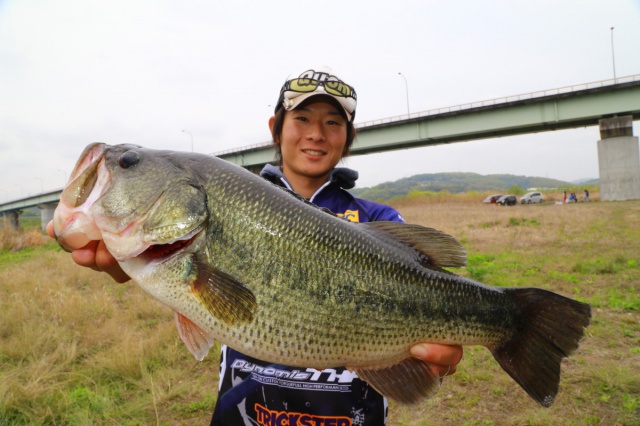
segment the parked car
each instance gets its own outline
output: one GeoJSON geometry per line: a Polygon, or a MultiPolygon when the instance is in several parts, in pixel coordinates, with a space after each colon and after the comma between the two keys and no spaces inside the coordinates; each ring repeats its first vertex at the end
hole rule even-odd
{"type": "Polygon", "coordinates": [[[497,200],[496,203],[501,205],[504,206],[514,206],[517,204],[517,200],[516,196],[512,195],[504,195],[497,200]]]}
{"type": "Polygon", "coordinates": [[[521,204],[523,204],[542,203],[544,201],[543,196],[540,192],[529,192],[522,196],[520,200],[521,204]]]}
{"type": "Polygon", "coordinates": [[[483,203],[493,204],[496,203],[499,198],[502,197],[502,194],[496,194],[486,197],[483,201],[483,203]]]}

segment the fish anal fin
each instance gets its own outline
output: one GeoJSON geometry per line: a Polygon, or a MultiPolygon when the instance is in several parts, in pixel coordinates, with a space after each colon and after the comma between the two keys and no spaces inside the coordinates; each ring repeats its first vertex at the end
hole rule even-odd
{"type": "Polygon", "coordinates": [[[180,338],[185,344],[188,349],[194,356],[197,360],[202,361],[214,344],[214,340],[203,330],[197,325],[186,317],[178,312],[174,311],[174,317],[180,338]]]}
{"type": "Polygon", "coordinates": [[[400,222],[382,221],[376,221],[364,223],[362,225],[384,233],[412,248],[428,258],[420,262],[426,267],[432,265],[440,267],[462,267],[466,266],[466,251],[462,245],[452,236],[441,231],[435,229],[414,224],[408,224],[400,222]]]}
{"type": "Polygon", "coordinates": [[[195,296],[215,318],[230,326],[252,321],[257,309],[257,303],[253,292],[242,283],[230,275],[203,262],[195,260],[196,277],[192,284],[192,291],[195,296]]]}
{"type": "Polygon", "coordinates": [[[402,404],[415,404],[431,397],[440,389],[440,378],[430,370],[429,364],[414,358],[407,358],[401,362],[385,368],[367,369],[354,368],[353,370],[361,379],[366,381],[381,394],[402,404]]]}
{"type": "Polygon", "coordinates": [[[552,405],[558,392],[562,360],[574,352],[585,335],[585,328],[590,324],[591,314],[590,305],[544,290],[535,288],[523,288],[519,289],[508,289],[521,311],[521,325],[508,341],[490,349],[495,358],[505,371],[535,400],[543,406],[548,407],[552,405]]]}

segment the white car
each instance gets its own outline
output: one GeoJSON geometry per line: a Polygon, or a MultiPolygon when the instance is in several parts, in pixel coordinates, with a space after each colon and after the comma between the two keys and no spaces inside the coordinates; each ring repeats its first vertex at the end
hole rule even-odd
{"type": "Polygon", "coordinates": [[[539,192],[529,192],[522,196],[520,200],[521,204],[543,203],[544,200],[543,195],[539,192]]]}

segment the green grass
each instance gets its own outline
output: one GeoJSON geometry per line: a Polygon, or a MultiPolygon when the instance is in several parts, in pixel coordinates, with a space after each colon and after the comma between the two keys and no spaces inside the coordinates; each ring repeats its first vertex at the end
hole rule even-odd
{"type": "Polygon", "coordinates": [[[46,245],[34,247],[28,247],[15,251],[6,248],[0,249],[0,268],[19,263],[36,256],[36,257],[47,251],[55,251],[59,252],[63,250],[53,241],[49,241],[46,245]]]}
{"type": "MultiPolygon", "coordinates": [[[[563,363],[560,390],[555,406],[545,410],[532,401],[499,366],[487,349],[477,346],[465,347],[464,358],[455,374],[446,378],[436,397],[414,407],[402,407],[391,400],[389,425],[638,425],[640,417],[640,256],[640,202],[594,203],[565,206],[516,206],[510,209],[459,202],[455,204],[422,204],[418,196],[399,208],[408,221],[442,229],[458,238],[468,250],[468,266],[453,271],[492,286],[545,288],[592,304],[593,318],[580,349],[563,363]]],[[[208,423],[217,397],[218,351],[214,349],[201,363],[194,360],[178,337],[170,310],[152,300],[133,283],[117,284],[102,274],[72,264],[69,255],[50,242],[22,248],[9,248],[9,244],[25,245],[13,234],[0,254],[0,425],[200,425],[208,423]]]]}

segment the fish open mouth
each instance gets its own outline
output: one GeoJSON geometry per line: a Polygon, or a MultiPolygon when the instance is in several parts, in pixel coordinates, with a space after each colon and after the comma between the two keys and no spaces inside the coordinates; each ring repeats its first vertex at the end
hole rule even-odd
{"type": "Polygon", "coordinates": [[[197,231],[192,233],[191,236],[165,244],[155,244],[151,245],[143,252],[136,257],[142,260],[146,263],[157,262],[162,262],[174,256],[179,253],[183,252],[185,248],[189,247],[201,233],[202,229],[198,229],[197,231]]]}

